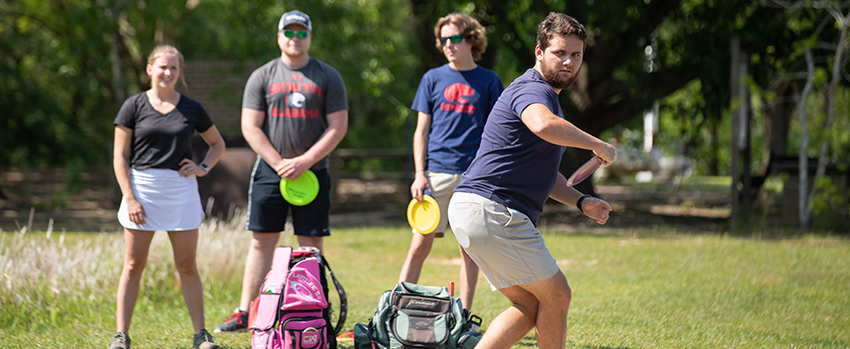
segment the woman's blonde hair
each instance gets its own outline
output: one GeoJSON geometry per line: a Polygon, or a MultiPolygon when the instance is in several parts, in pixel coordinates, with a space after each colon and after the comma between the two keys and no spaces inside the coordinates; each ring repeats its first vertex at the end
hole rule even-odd
{"type": "Polygon", "coordinates": [[[487,40],[485,35],[486,29],[475,19],[465,14],[456,12],[439,19],[434,28],[434,33],[436,40],[435,45],[438,50],[442,51],[442,46],[440,42],[440,36],[442,27],[451,24],[455,25],[466,38],[471,46],[471,51],[474,61],[480,60],[487,47],[487,40]]]}
{"type": "Polygon", "coordinates": [[[174,47],[170,45],[157,45],[150,54],[147,61],[147,65],[152,65],[159,57],[165,54],[174,54],[178,58],[179,62],[179,69],[180,73],[178,79],[185,90],[189,90],[184,78],[183,77],[185,70],[184,57],[180,51],[174,47]]]}

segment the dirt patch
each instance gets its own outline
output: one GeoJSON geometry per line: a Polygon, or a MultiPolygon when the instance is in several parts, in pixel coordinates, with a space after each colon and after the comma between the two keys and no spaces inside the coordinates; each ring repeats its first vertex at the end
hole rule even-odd
{"type": "MultiPolygon", "coordinates": [[[[74,179],[63,169],[41,170],[25,170],[13,169],[0,171],[0,230],[13,231],[30,225],[32,230],[56,230],[104,232],[115,232],[121,230],[116,218],[117,205],[120,198],[111,170],[106,168],[81,174],[74,179]],[[74,190],[68,191],[70,185],[74,190]]],[[[547,203],[539,223],[547,229],[570,232],[591,230],[599,232],[614,229],[653,229],[661,226],[679,231],[724,232],[727,228],[731,199],[725,194],[695,191],[681,191],[674,188],[648,191],[621,185],[596,185],[597,194],[608,201],[614,209],[608,224],[601,226],[590,220],[574,208],[555,203],[547,203]]],[[[337,195],[332,214],[332,224],[338,226],[397,226],[406,224],[405,211],[409,196],[409,189],[405,183],[395,180],[371,180],[341,179],[336,183],[337,195]]]]}

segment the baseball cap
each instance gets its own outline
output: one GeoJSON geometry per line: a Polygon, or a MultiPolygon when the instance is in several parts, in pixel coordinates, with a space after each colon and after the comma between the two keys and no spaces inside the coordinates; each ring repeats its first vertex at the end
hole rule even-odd
{"type": "Polygon", "coordinates": [[[288,25],[293,24],[298,24],[303,26],[312,32],[312,23],[310,17],[306,14],[300,11],[296,10],[292,10],[283,14],[280,20],[278,27],[279,31],[288,25]]]}

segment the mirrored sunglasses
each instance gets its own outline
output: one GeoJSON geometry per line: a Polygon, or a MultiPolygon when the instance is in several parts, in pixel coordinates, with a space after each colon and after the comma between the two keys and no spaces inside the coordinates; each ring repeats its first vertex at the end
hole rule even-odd
{"type": "Polygon", "coordinates": [[[449,42],[449,40],[453,43],[458,43],[462,41],[463,39],[468,37],[467,35],[459,34],[455,35],[454,35],[446,37],[441,37],[440,40],[441,45],[445,45],[448,40],[449,42]]]}
{"type": "Polygon", "coordinates": [[[296,31],[297,30],[284,29],[283,33],[285,37],[290,38],[296,37],[300,39],[304,39],[308,37],[310,33],[306,30],[296,31]]]}

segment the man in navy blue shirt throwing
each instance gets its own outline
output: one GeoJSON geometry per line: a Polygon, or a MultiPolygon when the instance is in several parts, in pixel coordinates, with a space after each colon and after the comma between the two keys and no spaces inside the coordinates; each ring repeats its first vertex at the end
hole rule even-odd
{"type": "Polygon", "coordinates": [[[587,33],[583,25],[570,16],[551,12],[538,28],[535,66],[513,81],[499,97],[485,125],[480,146],[475,158],[463,175],[449,206],[449,222],[459,243],[480,268],[493,289],[499,289],[513,304],[494,319],[476,348],[508,348],[519,341],[532,329],[536,329],[539,348],[565,348],[567,317],[572,290],[546,246],[536,225],[545,202],[549,198],[577,208],[601,225],[607,222],[612,207],[603,200],[584,195],[568,185],[565,177],[557,171],[566,146],[592,150],[608,166],[615,158],[615,147],[579,129],[564,119],[558,97],[560,92],[573,84],[581,66],[587,33]]]}

